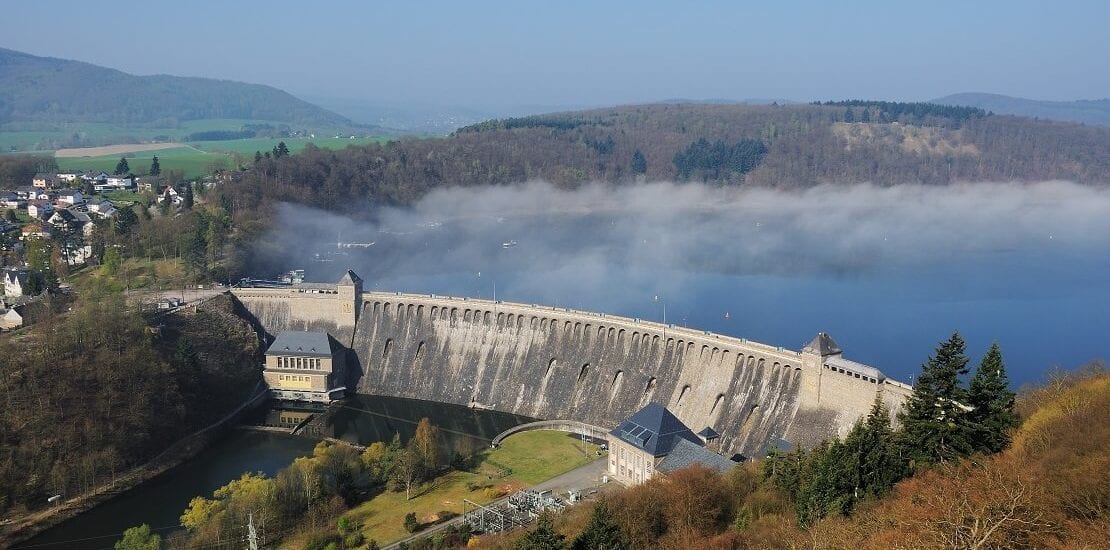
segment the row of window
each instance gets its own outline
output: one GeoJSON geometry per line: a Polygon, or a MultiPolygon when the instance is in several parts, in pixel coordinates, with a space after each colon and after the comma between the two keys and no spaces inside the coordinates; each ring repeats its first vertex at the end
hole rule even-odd
{"type": "Polygon", "coordinates": [[[310,376],[306,375],[279,375],[279,381],[302,382],[306,382],[310,381],[310,376]]]}
{"type": "Polygon", "coordinates": [[[277,359],[277,368],[311,370],[320,370],[322,363],[320,358],[294,357],[283,357],[279,356],[277,359]]]}

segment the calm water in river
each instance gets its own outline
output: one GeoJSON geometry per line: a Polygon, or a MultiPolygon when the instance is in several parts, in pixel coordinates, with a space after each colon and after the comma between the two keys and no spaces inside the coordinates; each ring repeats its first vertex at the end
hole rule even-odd
{"type": "MultiPolygon", "coordinates": [[[[94,550],[112,548],[124,529],[145,523],[165,534],[177,528],[179,518],[191,498],[201,495],[208,496],[216,489],[247,471],[273,474],[297,457],[311,454],[315,439],[273,433],[236,430],[190,461],[84,514],[78,516],[16,547],[21,548],[94,550]]],[[[356,396],[332,414],[322,415],[312,425],[318,435],[327,435],[362,444],[390,440],[398,433],[404,442],[412,435],[419,420],[426,416],[440,428],[442,446],[465,452],[479,449],[500,432],[532,419],[515,415],[423,401],[388,397],[356,396]]]]}

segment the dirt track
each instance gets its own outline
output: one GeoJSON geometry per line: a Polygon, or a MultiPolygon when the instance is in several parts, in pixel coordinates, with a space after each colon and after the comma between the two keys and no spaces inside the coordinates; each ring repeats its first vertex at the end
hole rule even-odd
{"type": "Polygon", "coordinates": [[[124,144],[82,148],[60,149],[55,152],[55,157],[59,158],[92,157],[137,152],[157,150],[181,147],[188,147],[188,144],[178,143],[147,143],[143,144],[124,144]]]}

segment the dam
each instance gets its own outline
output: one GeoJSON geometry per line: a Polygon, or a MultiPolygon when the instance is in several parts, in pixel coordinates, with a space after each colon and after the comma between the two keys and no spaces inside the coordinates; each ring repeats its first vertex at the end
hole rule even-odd
{"type": "Polygon", "coordinates": [[[495,410],[543,419],[569,419],[610,428],[651,401],[663,405],[694,430],[709,426],[719,432],[722,453],[758,457],[784,440],[792,445],[810,446],[827,437],[845,434],[856,420],[867,414],[877,396],[895,412],[913,390],[910,386],[886,377],[880,370],[849,360],[831,337],[821,332],[798,350],[639,319],[541,305],[422,294],[364,292],[361,279],[349,270],[337,284],[304,283],[275,287],[234,287],[230,292],[270,337],[284,330],[326,331],[349,350],[347,387],[360,393],[420,399],[495,410]]]}

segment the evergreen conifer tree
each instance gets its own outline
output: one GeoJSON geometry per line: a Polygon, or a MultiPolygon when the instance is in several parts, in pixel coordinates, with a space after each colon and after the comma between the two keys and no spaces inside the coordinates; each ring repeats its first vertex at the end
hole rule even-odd
{"type": "Polygon", "coordinates": [[[184,191],[182,201],[182,207],[185,209],[191,209],[194,203],[194,199],[193,184],[186,182],[184,185],[184,191]]]}
{"type": "Polygon", "coordinates": [[[633,174],[640,175],[646,173],[647,167],[646,158],[638,148],[633,154],[630,167],[633,174]]]}
{"type": "Polygon", "coordinates": [[[280,141],[276,149],[277,153],[275,156],[280,157],[288,156],[290,152],[287,146],[284,141],[280,141]]]}
{"type": "Polygon", "coordinates": [[[521,539],[517,543],[516,550],[565,550],[567,547],[564,536],[555,532],[550,514],[545,512],[541,514],[537,521],[537,526],[521,539]]]}
{"type": "Polygon", "coordinates": [[[1011,391],[999,347],[995,342],[983,358],[969,384],[967,401],[972,410],[967,413],[975,450],[988,453],[996,453],[1006,448],[1010,441],[1010,431],[1018,425],[1018,418],[1014,410],[1015,393],[1011,391]]]}
{"type": "Polygon", "coordinates": [[[149,175],[154,176],[158,176],[161,172],[160,163],[158,158],[155,154],[152,159],[151,165],[149,171],[149,175]]]}
{"type": "Polygon", "coordinates": [[[130,168],[127,160],[125,157],[121,157],[120,161],[117,164],[114,174],[117,175],[121,175],[126,174],[130,172],[130,168]]]}
{"type": "Polygon", "coordinates": [[[629,546],[620,529],[611,516],[606,502],[602,499],[595,507],[592,512],[585,530],[573,541],[572,550],[626,550],[629,546]]]}
{"type": "Polygon", "coordinates": [[[913,392],[899,413],[899,418],[903,426],[901,441],[903,456],[911,460],[910,469],[923,465],[948,461],[969,454],[972,450],[965,412],[961,402],[965,396],[959,377],[967,372],[966,343],[956,331],[949,339],[938,346],[935,353],[923,366],[913,392]]]}
{"type": "Polygon", "coordinates": [[[857,498],[867,495],[881,496],[903,477],[903,473],[899,458],[889,411],[883,402],[880,394],[877,394],[868,416],[858,424],[859,430],[853,430],[846,441],[846,446],[853,447],[858,454],[857,469],[857,486],[861,493],[857,498]]]}

